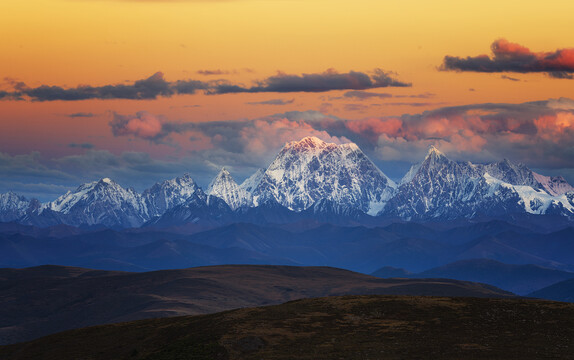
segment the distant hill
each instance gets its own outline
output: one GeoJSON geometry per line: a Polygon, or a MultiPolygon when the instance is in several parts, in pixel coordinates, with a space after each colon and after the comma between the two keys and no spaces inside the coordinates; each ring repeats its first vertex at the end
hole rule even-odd
{"type": "Polygon", "coordinates": [[[27,343],[0,347],[0,358],[7,360],[27,360],[32,359],[53,360],[90,359],[94,360],[135,359],[155,360],[194,359],[224,360],[229,359],[314,359],[529,359],[533,358],[566,359],[571,358],[574,335],[574,304],[532,300],[430,297],[382,296],[371,295],[319,298],[293,301],[281,305],[242,309],[210,315],[147,320],[73,330],[49,336],[27,343]]]}
{"type": "Polygon", "coordinates": [[[400,268],[383,267],[371,274],[374,276],[385,278],[395,277],[422,278],[446,278],[485,283],[493,285],[520,295],[525,295],[552,284],[568,279],[574,278],[574,273],[552,269],[545,268],[537,265],[519,265],[507,264],[493,260],[485,259],[471,259],[454,262],[418,273],[412,273],[400,268]]]}
{"type": "Polygon", "coordinates": [[[552,300],[568,302],[574,302],[574,279],[570,279],[568,280],[562,281],[528,294],[529,297],[552,300]]]}
{"type": "Polygon", "coordinates": [[[299,222],[288,225],[244,223],[235,223],[208,229],[196,229],[190,233],[161,231],[150,228],[124,230],[102,229],[78,229],[60,225],[49,228],[39,228],[14,224],[0,224],[0,268],[21,268],[49,264],[107,270],[128,271],[146,271],[230,264],[317,266],[330,266],[369,274],[384,266],[407,269],[412,272],[421,272],[461,260],[480,259],[491,259],[502,263],[519,265],[532,264],[551,269],[574,272],[574,228],[570,227],[551,232],[537,232],[499,221],[491,221],[486,223],[458,223],[456,228],[443,229],[436,224],[396,223],[383,227],[347,226],[316,222],[299,222]]]}
{"type": "Polygon", "coordinates": [[[44,266],[22,269],[0,269],[0,345],[28,340],[60,331],[87,326],[151,318],[212,313],[230,309],[282,303],[286,301],[304,298],[352,294],[383,294],[494,297],[512,297],[513,294],[488,285],[452,280],[381,279],[341,269],[321,267],[263,266],[226,265],[175,270],[168,270],[140,273],[101,271],[70,267],[54,266],[44,266]]]}

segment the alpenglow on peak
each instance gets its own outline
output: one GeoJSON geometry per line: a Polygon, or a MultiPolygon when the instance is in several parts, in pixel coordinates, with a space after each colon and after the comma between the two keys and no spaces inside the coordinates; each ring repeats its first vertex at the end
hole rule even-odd
{"type": "Polygon", "coordinates": [[[433,156],[437,157],[441,156],[445,156],[444,155],[438,148],[431,144],[428,150],[426,158],[433,156]]]}
{"type": "Polygon", "coordinates": [[[274,201],[292,210],[299,211],[309,208],[317,201],[323,199],[335,202],[344,206],[353,207],[370,214],[375,214],[383,208],[387,200],[394,194],[396,187],[393,181],[386,177],[355,144],[341,144],[327,143],[315,137],[306,137],[299,141],[288,142],[264,173],[258,185],[252,192],[255,204],[270,200],[274,201]]]}

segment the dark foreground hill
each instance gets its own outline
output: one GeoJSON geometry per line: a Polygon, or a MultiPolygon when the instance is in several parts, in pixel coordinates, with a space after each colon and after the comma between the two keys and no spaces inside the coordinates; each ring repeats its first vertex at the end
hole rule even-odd
{"type": "Polygon", "coordinates": [[[244,307],[278,304],[295,299],[341,295],[381,294],[492,297],[512,297],[512,294],[488,285],[454,280],[412,279],[381,279],[341,269],[319,267],[225,265],[177,270],[168,270],[140,273],[103,271],[57,266],[45,266],[23,269],[0,269],[0,345],[25,341],[60,331],[95,325],[163,317],[204,314],[244,307]]]}
{"type": "Polygon", "coordinates": [[[299,300],[281,305],[243,309],[209,315],[146,320],[74,330],[49,336],[27,343],[0,347],[0,358],[8,360],[32,359],[45,360],[90,359],[96,360],[131,359],[160,360],[189,359],[453,359],[531,359],[536,358],[573,359],[574,335],[574,304],[560,303],[534,300],[387,296],[346,296],[299,300]]]}

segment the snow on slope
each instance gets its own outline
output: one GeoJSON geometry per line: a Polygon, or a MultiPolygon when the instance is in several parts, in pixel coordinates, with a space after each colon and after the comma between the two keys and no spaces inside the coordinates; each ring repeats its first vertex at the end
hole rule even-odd
{"type": "Polygon", "coordinates": [[[145,206],[146,215],[150,218],[163,215],[168,209],[170,209],[183,203],[192,195],[201,190],[188,173],[187,173],[180,177],[154,184],[152,187],[144,191],[142,195],[142,200],[145,206]]]}
{"type": "Polygon", "coordinates": [[[556,196],[551,195],[544,191],[535,189],[529,186],[508,184],[494,177],[487,173],[483,176],[491,187],[491,193],[494,193],[498,189],[503,188],[510,189],[518,195],[518,204],[524,208],[525,212],[533,214],[544,214],[556,211],[559,211],[563,209],[574,214],[574,204],[569,201],[568,197],[564,194],[556,196]]]}
{"type": "Polygon", "coordinates": [[[339,145],[325,142],[315,137],[306,137],[299,141],[288,142],[264,173],[259,183],[253,191],[253,196],[255,204],[271,199],[292,210],[299,211],[309,208],[315,202],[322,199],[331,200],[341,205],[353,207],[370,214],[376,214],[393,195],[397,185],[378,169],[355,144],[351,143],[339,145]]]}
{"type": "Polygon", "coordinates": [[[229,172],[224,168],[223,168],[212,181],[208,187],[207,192],[208,195],[218,197],[227,203],[232,210],[235,210],[243,206],[248,206],[252,204],[251,194],[237,184],[229,172]]]}
{"type": "Polygon", "coordinates": [[[7,222],[14,221],[24,216],[29,207],[30,207],[31,201],[24,197],[16,194],[12,192],[7,192],[9,193],[0,194],[0,222],[7,222]]]}
{"type": "Polygon", "coordinates": [[[390,200],[388,206],[379,214],[396,216],[405,219],[450,219],[475,216],[479,214],[495,216],[523,212],[535,214],[552,214],[571,215],[574,211],[567,195],[554,196],[547,191],[532,171],[522,164],[516,164],[506,160],[486,165],[452,161],[435,148],[431,147],[424,161],[413,166],[401,181],[397,195],[390,200]]]}
{"type": "Polygon", "coordinates": [[[542,175],[537,173],[533,173],[535,178],[550,195],[562,195],[566,193],[574,191],[574,187],[567,183],[563,177],[559,176],[551,177],[542,175]]]}

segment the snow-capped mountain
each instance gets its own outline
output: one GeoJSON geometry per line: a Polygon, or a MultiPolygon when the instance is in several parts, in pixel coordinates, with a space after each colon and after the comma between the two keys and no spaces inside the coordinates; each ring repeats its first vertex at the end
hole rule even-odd
{"type": "Polygon", "coordinates": [[[8,222],[17,220],[26,214],[29,209],[31,205],[31,201],[24,197],[16,194],[12,192],[7,192],[9,193],[0,194],[0,222],[8,222]]]}
{"type": "Polygon", "coordinates": [[[208,187],[207,192],[208,195],[217,197],[223,200],[233,211],[244,206],[250,206],[252,203],[251,194],[237,184],[229,172],[223,167],[216,177],[212,181],[208,187]]]}
{"type": "Polygon", "coordinates": [[[147,226],[164,227],[177,226],[192,223],[197,223],[201,222],[211,224],[223,223],[232,213],[231,209],[223,199],[215,196],[208,196],[200,189],[188,198],[185,202],[167,210],[161,217],[152,220],[145,225],[147,226]]]}
{"type": "Polygon", "coordinates": [[[252,175],[243,182],[240,186],[240,188],[244,189],[246,191],[251,194],[260,183],[264,175],[266,170],[261,168],[260,168],[252,175]]]}
{"type": "Polygon", "coordinates": [[[376,220],[371,215],[379,215],[385,219],[432,220],[505,216],[515,214],[553,214],[574,218],[574,188],[561,177],[550,177],[537,174],[524,165],[505,160],[489,164],[477,164],[452,160],[432,146],[423,161],[411,167],[398,186],[380,171],[355,144],[332,145],[312,136],[300,140],[287,143],[267,169],[260,169],[239,186],[225,167],[215,177],[205,193],[188,174],[156,184],[141,194],[132,189],[125,189],[109,178],[84,184],[49,203],[41,204],[36,200],[30,200],[12,193],[0,194],[0,222],[12,221],[39,226],[63,224],[76,226],[95,225],[111,227],[137,227],[142,225],[173,226],[198,222],[210,226],[237,221],[286,223],[300,220],[376,224],[376,220]]]}
{"type": "Polygon", "coordinates": [[[569,192],[574,192],[574,187],[567,183],[563,177],[559,176],[552,177],[541,175],[537,173],[533,173],[534,177],[541,185],[544,190],[551,195],[557,196],[565,194],[569,192]]]}
{"type": "Polygon", "coordinates": [[[202,191],[188,173],[187,173],[180,177],[154,184],[152,187],[144,191],[141,196],[146,212],[146,219],[148,219],[162,215],[168,210],[183,203],[194,194],[202,191]]]}
{"type": "MultiPolygon", "coordinates": [[[[37,216],[41,217],[45,210],[63,215],[61,218],[63,222],[69,225],[95,225],[133,227],[139,226],[147,220],[146,210],[139,194],[132,189],[125,189],[109,178],[81,185],[74,191],[69,191],[54,201],[46,204],[38,210],[37,216]]],[[[32,215],[30,223],[34,223],[32,215]]]]}
{"type": "Polygon", "coordinates": [[[254,204],[271,199],[288,208],[295,211],[305,210],[321,199],[331,200],[343,206],[349,206],[370,214],[376,214],[394,194],[396,189],[396,184],[380,171],[355,144],[351,143],[339,145],[325,142],[315,137],[306,137],[301,140],[287,143],[261,177],[259,183],[252,192],[254,204]]]}
{"type": "Polygon", "coordinates": [[[553,214],[574,215],[574,205],[565,194],[558,196],[549,194],[546,189],[535,177],[535,173],[522,164],[515,164],[507,160],[486,165],[452,161],[435,148],[431,147],[424,161],[413,166],[401,181],[397,194],[389,202],[387,206],[380,214],[396,216],[405,219],[442,219],[469,218],[479,215],[499,216],[511,213],[553,214]]]}

